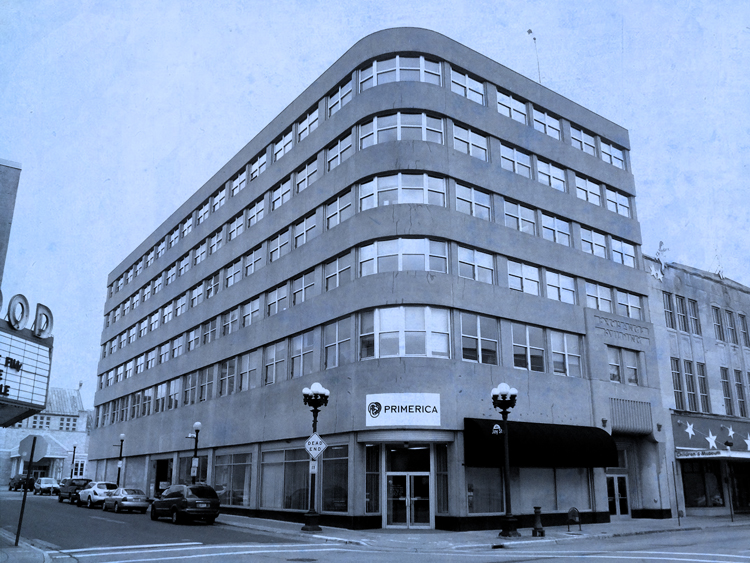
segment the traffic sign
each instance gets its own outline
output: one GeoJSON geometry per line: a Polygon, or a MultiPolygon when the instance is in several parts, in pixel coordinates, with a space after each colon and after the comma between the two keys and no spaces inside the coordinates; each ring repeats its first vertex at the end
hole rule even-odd
{"type": "Polygon", "coordinates": [[[48,448],[48,442],[41,436],[29,435],[20,442],[18,448],[19,453],[24,462],[28,463],[31,452],[33,440],[36,438],[36,444],[34,448],[34,454],[32,462],[36,463],[46,456],[48,448]]]}
{"type": "Polygon", "coordinates": [[[305,448],[308,453],[314,461],[327,447],[327,445],[317,433],[313,433],[308,439],[305,443],[305,448]]]}

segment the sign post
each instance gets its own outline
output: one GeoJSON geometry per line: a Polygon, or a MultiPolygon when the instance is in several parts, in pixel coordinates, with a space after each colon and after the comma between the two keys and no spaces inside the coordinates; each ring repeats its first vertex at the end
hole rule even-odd
{"type": "MultiPolygon", "coordinates": [[[[19,450],[23,449],[24,444],[28,443],[30,437],[31,438],[30,453],[28,461],[27,479],[31,479],[33,461],[39,461],[34,459],[35,449],[36,448],[37,436],[29,436],[23,440],[19,446],[19,450]]],[[[23,488],[23,496],[16,537],[15,540],[15,546],[18,546],[21,530],[27,495],[27,490],[25,482],[23,488]]],[[[25,456],[25,452],[21,451],[23,457],[25,456]]]]}

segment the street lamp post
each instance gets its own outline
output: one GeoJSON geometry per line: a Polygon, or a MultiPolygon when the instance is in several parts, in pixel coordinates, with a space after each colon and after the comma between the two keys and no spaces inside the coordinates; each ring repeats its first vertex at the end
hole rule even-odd
{"type": "Polygon", "coordinates": [[[509,450],[509,438],[507,420],[510,409],[514,407],[516,403],[518,392],[516,388],[511,388],[508,384],[503,382],[491,392],[492,396],[493,406],[501,412],[502,416],[502,424],[504,451],[504,480],[505,502],[505,514],[501,519],[501,524],[502,528],[499,534],[502,537],[519,537],[520,535],[517,529],[517,519],[513,517],[511,506],[510,477],[509,450]]]}
{"type": "MultiPolygon", "coordinates": [[[[310,388],[303,388],[303,399],[304,405],[311,407],[311,411],[313,415],[313,423],[312,421],[313,434],[317,434],[317,419],[320,409],[328,404],[328,399],[330,395],[330,391],[326,389],[319,383],[315,381],[310,388]]],[[[315,509],[315,503],[316,473],[312,471],[314,460],[311,454],[309,509],[305,516],[305,524],[302,528],[303,531],[322,531],[318,524],[318,514],[315,509]]]]}
{"type": "Polygon", "coordinates": [[[196,475],[198,472],[198,445],[199,433],[203,424],[197,421],[193,424],[194,433],[188,435],[188,438],[194,438],[194,447],[192,464],[191,468],[192,478],[192,484],[195,484],[196,480],[196,475]]]}
{"type": "Polygon", "coordinates": [[[74,474],[75,460],[76,449],[77,445],[74,445],[73,448],[72,460],[71,465],[70,478],[72,479],[74,474]]]}
{"type": "Polygon", "coordinates": [[[123,456],[123,445],[125,437],[124,433],[119,436],[120,441],[119,448],[119,455],[118,464],[117,481],[116,483],[119,488],[120,482],[121,471],[123,456]]]}

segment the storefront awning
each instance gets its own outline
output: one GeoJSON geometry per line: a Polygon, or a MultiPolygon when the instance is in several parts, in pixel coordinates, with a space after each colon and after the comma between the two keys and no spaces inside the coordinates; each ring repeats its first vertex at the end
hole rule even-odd
{"type": "MultiPolygon", "coordinates": [[[[508,421],[510,465],[516,467],[556,467],[560,468],[581,467],[616,467],[618,463],[617,449],[613,438],[605,431],[595,427],[519,422],[508,421]]],[[[494,425],[501,425],[501,421],[495,420],[464,418],[464,465],[471,467],[500,467],[504,460],[502,435],[493,435],[494,425]]]]}

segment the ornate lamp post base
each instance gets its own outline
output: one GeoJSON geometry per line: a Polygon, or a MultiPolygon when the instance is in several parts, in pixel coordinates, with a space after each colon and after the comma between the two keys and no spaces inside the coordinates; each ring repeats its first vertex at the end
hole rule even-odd
{"type": "Polygon", "coordinates": [[[319,514],[315,511],[308,511],[304,516],[305,521],[305,525],[301,529],[302,531],[311,532],[318,532],[322,530],[318,524],[319,518],[319,514]]]}
{"type": "Polygon", "coordinates": [[[509,515],[501,517],[501,530],[498,537],[521,537],[521,534],[517,530],[518,525],[518,521],[513,515],[509,515]]]}

